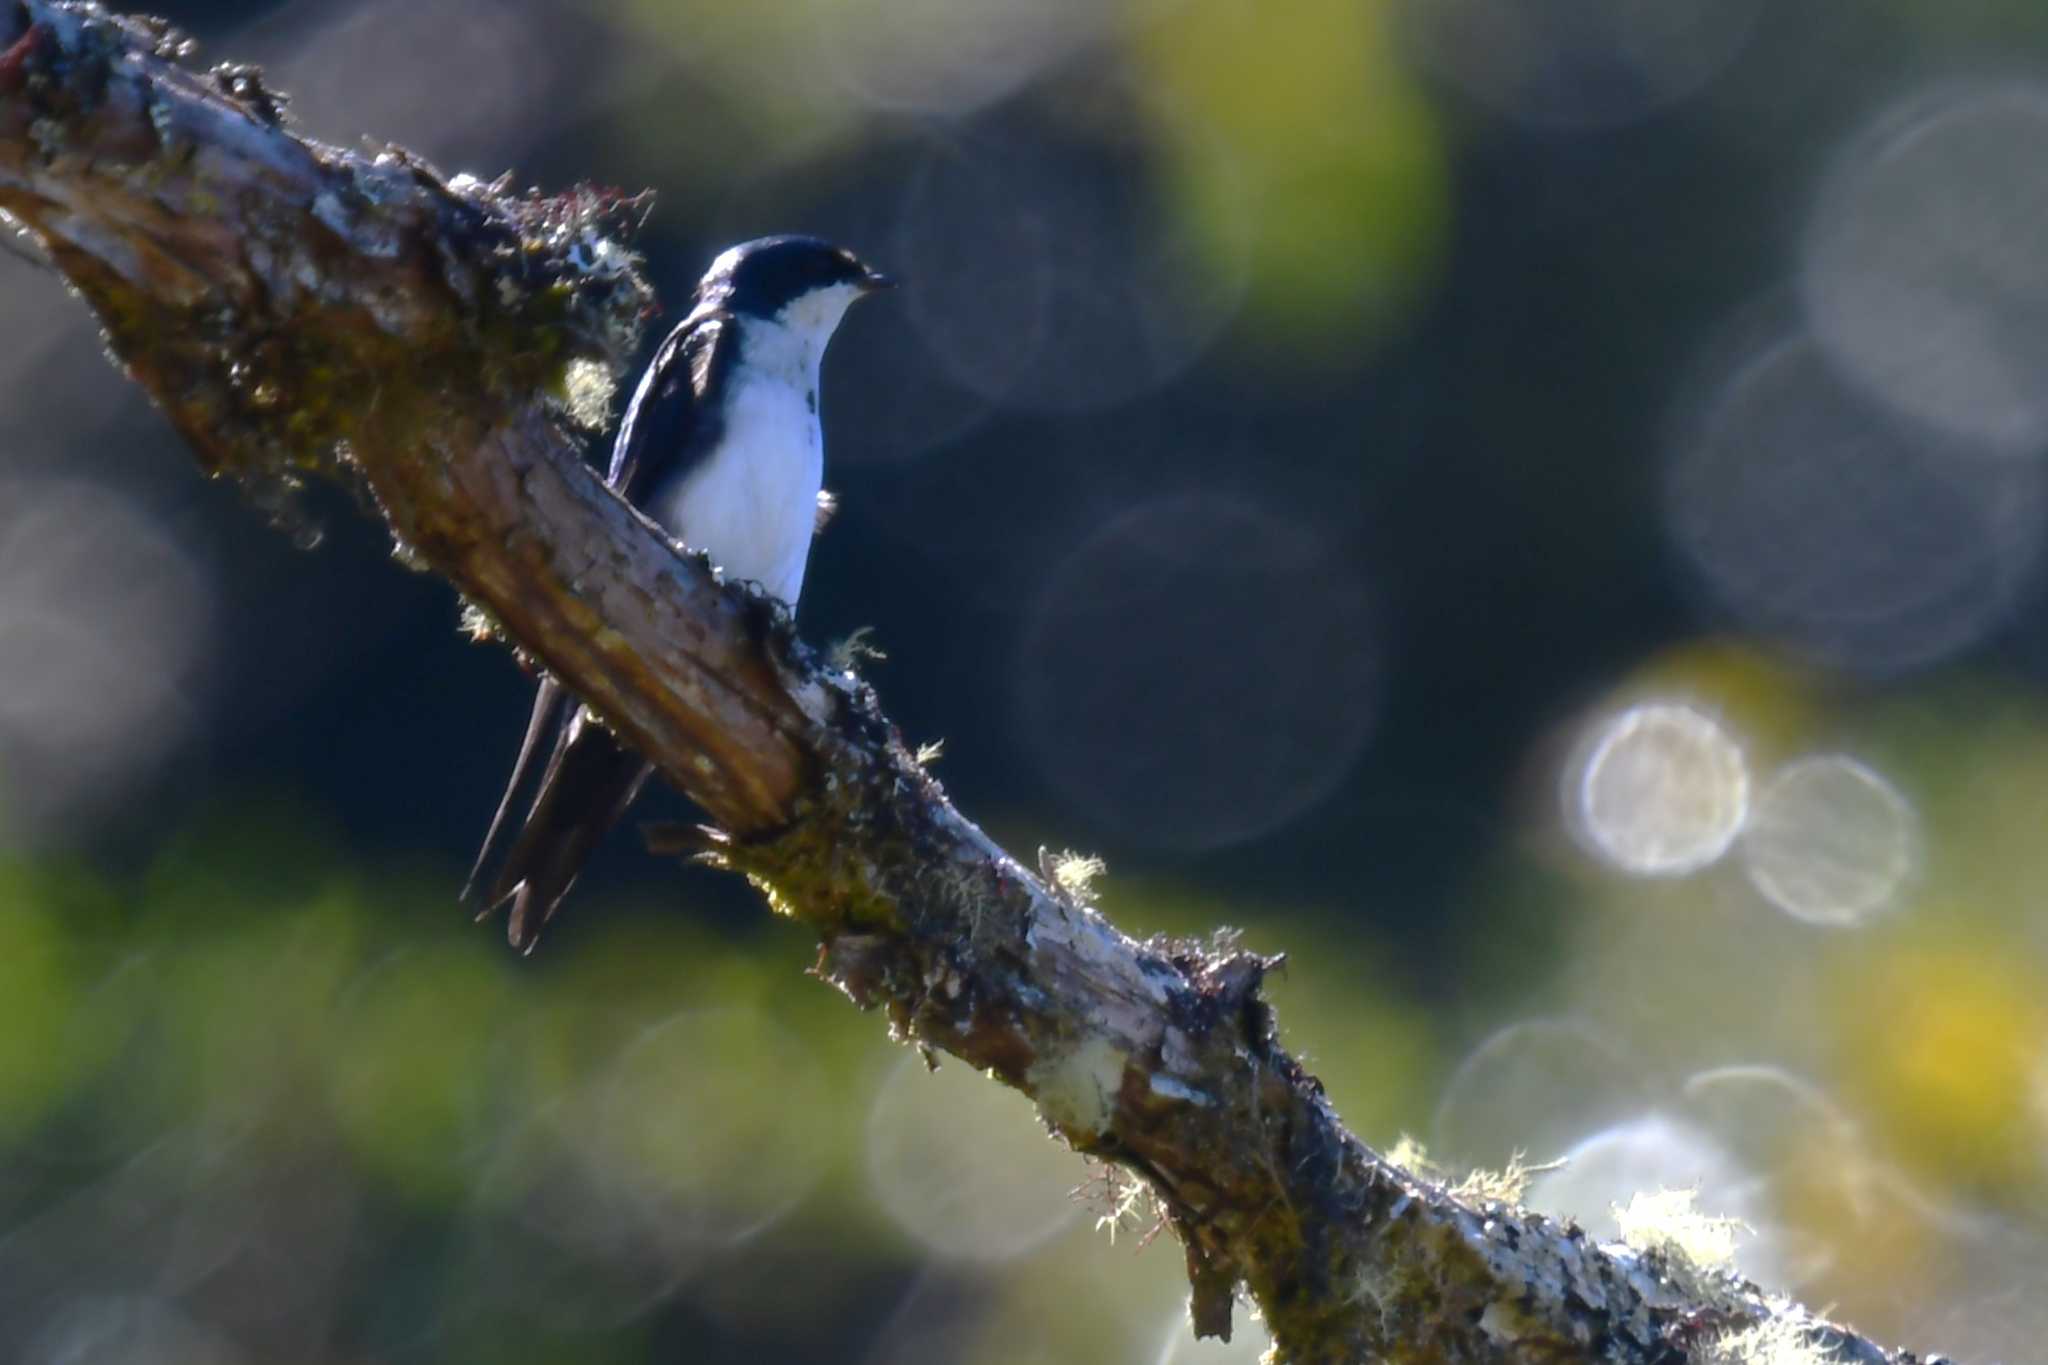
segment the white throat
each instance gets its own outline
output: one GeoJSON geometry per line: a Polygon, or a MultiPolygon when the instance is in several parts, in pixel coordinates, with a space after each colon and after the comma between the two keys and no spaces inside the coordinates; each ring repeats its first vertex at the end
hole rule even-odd
{"type": "Polygon", "coordinates": [[[851,303],[860,295],[854,285],[837,285],[815,290],[791,302],[772,318],[746,317],[741,322],[740,367],[752,369],[763,378],[779,378],[808,393],[816,392],[823,352],[851,303]]]}
{"type": "Polygon", "coordinates": [[[794,607],[800,593],[816,521],[817,498],[822,482],[822,435],[818,414],[818,383],[823,354],[837,324],[859,291],[850,285],[815,291],[789,305],[774,318],[744,317],[739,320],[739,351],[724,399],[722,437],[716,450],[671,488],[656,490],[648,511],[691,547],[707,551],[728,576],[758,582],[765,591],[794,607]]]}

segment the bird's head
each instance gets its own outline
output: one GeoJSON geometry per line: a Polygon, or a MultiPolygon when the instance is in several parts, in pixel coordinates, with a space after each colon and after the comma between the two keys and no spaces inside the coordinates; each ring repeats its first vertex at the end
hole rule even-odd
{"type": "Polygon", "coordinates": [[[811,236],[787,235],[756,239],[729,248],[713,262],[699,287],[700,299],[716,299],[721,307],[746,323],[767,322],[822,350],[847,309],[858,298],[892,286],[894,282],[847,249],[811,236]]]}

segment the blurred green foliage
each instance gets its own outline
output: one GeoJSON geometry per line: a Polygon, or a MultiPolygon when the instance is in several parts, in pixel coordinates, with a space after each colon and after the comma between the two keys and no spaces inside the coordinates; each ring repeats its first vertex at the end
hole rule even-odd
{"type": "MultiPolygon", "coordinates": [[[[979,1081],[957,1091],[963,1103],[1007,1106],[977,1129],[986,1136],[966,1153],[936,1129],[944,1170],[892,1167],[872,1151],[893,1120],[875,1112],[883,1075],[905,1056],[833,991],[804,976],[805,945],[784,923],[726,939],[674,906],[651,914],[592,899],[576,907],[597,922],[572,950],[519,959],[450,904],[444,879],[378,869],[356,861],[290,803],[252,801],[198,818],[138,874],[118,879],[13,860],[0,873],[0,1112],[6,1163],[33,1181],[5,1210],[16,1231],[0,1245],[0,1272],[62,1244],[89,1249],[48,1291],[84,1291],[126,1255],[118,1221],[92,1192],[122,1187],[173,1226],[213,1207],[235,1209],[228,1240],[189,1272],[188,1294],[230,1300],[261,1275],[304,1281],[323,1312],[369,1325],[367,1347],[394,1315],[404,1349],[431,1359],[645,1359],[648,1334],[679,1313],[748,1324],[787,1337],[791,1350],[824,1350],[823,1305],[871,1295],[877,1276],[899,1287],[944,1282],[950,1294],[1010,1306],[964,1319],[968,1337],[1000,1342],[1000,1318],[1060,1304],[1067,1343],[1045,1359],[1127,1359],[1103,1341],[1157,1340],[1176,1310],[1174,1256],[1131,1251],[1138,1227],[1115,1246],[1091,1228],[1106,1205],[1076,1208],[1053,1243],[949,1260],[975,1245],[895,1224],[890,1201],[964,1210],[1016,1178],[1046,1182],[1029,1109],[979,1081]],[[365,1275],[336,1283],[324,1271],[338,1248],[329,1222],[338,1201],[372,1253],[365,1275]]],[[[1291,1042],[1311,1047],[1353,1113],[1388,1132],[1420,1104],[1431,1069],[1429,1027],[1362,945],[1261,913],[1260,945],[1305,947],[1317,966],[1275,986],[1291,1042]]],[[[1229,908],[1164,885],[1114,888],[1116,912],[1139,925],[1200,930],[1229,908]]],[[[1059,1158],[1050,1182],[1021,1195],[1057,1207],[1090,1178],[1079,1158],[1059,1158]]],[[[290,1338],[228,1314],[243,1336],[275,1346],[290,1338]]],[[[881,1332],[884,1303],[849,1310],[881,1332]]]]}
{"type": "Polygon", "coordinates": [[[1170,174],[1169,192],[1178,214],[1194,224],[1219,273],[1249,268],[1249,320],[1260,336],[1297,354],[1315,352],[1330,337],[1376,337],[1408,313],[1432,286],[1449,219],[1448,165],[1439,122],[1392,44],[1392,5],[1385,0],[1310,0],[1276,24],[1268,7],[1236,0],[1196,0],[1134,25],[1133,46],[1170,174]]]}
{"type": "MultiPolygon", "coordinates": [[[[427,1359],[546,1359],[572,1342],[579,1360],[646,1359],[652,1331],[782,1333],[791,1351],[827,1350],[809,1328],[818,1304],[933,1294],[941,1306],[906,1318],[928,1334],[957,1314],[945,1359],[1125,1359],[1174,1316],[1173,1256],[1110,1246],[1081,1213],[1048,1245],[962,1261],[887,1215],[890,1200],[973,1201],[1031,1164],[993,1150],[926,1190],[878,1189],[881,1080],[902,1054],[832,992],[802,975],[802,936],[773,920],[730,939],[678,908],[633,912],[595,899],[576,908],[594,922],[573,950],[522,961],[450,909],[444,877],[362,865],[288,804],[252,802],[199,818],[141,873],[120,879],[15,858],[0,873],[0,1109],[10,1163],[79,1194],[121,1179],[163,1142],[198,1133],[221,1150],[150,1193],[167,1209],[257,1199],[239,1236],[270,1238],[271,1273],[291,1276],[305,1180],[373,1222],[371,1273],[317,1288],[344,1318],[406,1282],[417,1299],[407,1348],[427,1359]],[[1012,1321],[1029,1321],[1033,1355],[1006,1355],[1012,1321]]],[[[1794,752],[1820,738],[1877,756],[1916,803],[1935,854],[1907,914],[1820,936],[1776,914],[1716,872],[1675,885],[1616,880],[1532,836],[1490,874],[1496,928],[1513,940],[1534,916],[1558,920],[1551,960],[1494,959],[1483,934],[1469,946],[1476,1018],[1498,994],[1624,1040],[1648,1091],[1676,1097],[1689,1071],[1768,1055],[1856,1120],[1844,1147],[1791,1143],[1770,1175],[1786,1240],[1826,1250],[1808,1286],[1881,1325],[1890,1280],[1968,1254],[1941,1208],[2041,1207],[2048,1142],[2048,1025],[2035,915],[1981,891],[2048,879],[2048,846],[2006,823],[1999,793],[2048,791],[2048,719],[2031,700],[1980,688],[1976,703],[1844,705],[1793,672],[1720,645],[1656,659],[1618,698],[1650,688],[1714,698],[1762,751],[1794,752]]],[[[1248,947],[1291,955],[1270,986],[1287,1040],[1325,1080],[1341,1112],[1375,1142],[1423,1127],[1465,1044],[1344,914],[1229,902],[1171,882],[1109,878],[1104,909],[1132,932],[1198,935],[1246,924],[1248,947]]],[[[92,1243],[94,1206],[72,1199],[68,1235],[92,1243]]],[[[47,1218],[15,1234],[13,1256],[59,1234],[47,1218]]],[[[232,1245],[198,1283],[246,1275],[232,1245]]],[[[1037,1145],[1021,1108],[991,1130],[1037,1145]]],[[[872,1303],[863,1334],[904,1332],[872,1303]]]]}

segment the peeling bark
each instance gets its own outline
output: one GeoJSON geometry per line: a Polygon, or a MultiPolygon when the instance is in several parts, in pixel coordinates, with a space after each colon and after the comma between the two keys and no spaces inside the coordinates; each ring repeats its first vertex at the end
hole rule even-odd
{"type": "Polygon", "coordinates": [[[950,1053],[1032,1096],[1048,1124],[1075,1150],[1120,1164],[1150,1184],[1186,1250],[1196,1331],[1227,1338],[1238,1293],[1257,1302],[1283,1361],[1686,1361],[1717,1339],[1767,1321],[1790,1322],[1825,1359],[1910,1362],[1727,1275],[1674,1264],[1662,1253],[1594,1245],[1580,1228],[1496,1202],[1474,1207],[1381,1159],[1345,1129],[1313,1079],[1280,1046],[1259,986],[1272,961],[1225,949],[1130,940],[1089,907],[1045,885],[952,808],[853,675],[826,667],[773,606],[717,578],[601,484],[566,429],[557,398],[574,363],[618,374],[633,354],[651,297],[625,242],[636,203],[586,190],[544,199],[438,173],[398,148],[373,155],[322,147],[295,136],[252,68],[197,69],[167,27],[60,0],[0,0],[0,209],[37,238],[105,327],[110,351],[169,416],[208,473],[273,484],[312,474],[365,486],[407,555],[456,586],[528,660],[558,677],[726,831],[711,854],[820,936],[819,972],[862,1007],[885,1010],[895,1034],[950,1053]]]}

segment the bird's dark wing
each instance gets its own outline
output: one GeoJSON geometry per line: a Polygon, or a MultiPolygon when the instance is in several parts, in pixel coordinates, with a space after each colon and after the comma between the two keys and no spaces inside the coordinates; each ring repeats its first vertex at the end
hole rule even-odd
{"type": "Polygon", "coordinates": [[[560,733],[526,820],[492,884],[487,903],[492,907],[511,901],[508,940],[521,952],[531,951],[543,926],[552,918],[596,847],[635,799],[653,769],[638,754],[626,749],[579,707],[560,733]]]}
{"type": "Polygon", "coordinates": [[[737,334],[731,318],[720,311],[701,309],[692,313],[669,334],[641,379],[618,431],[607,481],[630,502],[640,505],[654,486],[684,472],[716,444],[720,419],[717,404],[706,399],[722,385],[736,358],[737,334]]]}
{"type": "MultiPolygon", "coordinates": [[[[508,831],[507,821],[519,792],[526,784],[545,741],[551,750],[559,745],[571,699],[553,678],[543,678],[539,684],[526,733],[505,789],[461,894],[461,900],[468,901],[475,896],[488,866],[493,862],[508,831]]],[[[503,896],[494,893],[486,902],[486,912],[496,906],[503,896]]]]}
{"type": "MultiPolygon", "coordinates": [[[[484,914],[512,901],[508,933],[514,947],[530,952],[543,925],[554,915],[591,853],[636,797],[653,769],[588,717],[557,682],[546,678],[540,685],[526,735],[505,792],[463,894],[467,900],[481,891],[484,914]],[[487,886],[483,878],[507,833],[508,816],[551,734],[550,753],[522,826],[487,886]]],[[[700,459],[717,439],[717,403],[705,401],[733,361],[735,335],[729,318],[715,310],[698,310],[669,334],[639,383],[616,438],[607,482],[631,502],[640,503],[654,487],[700,459]]]]}

